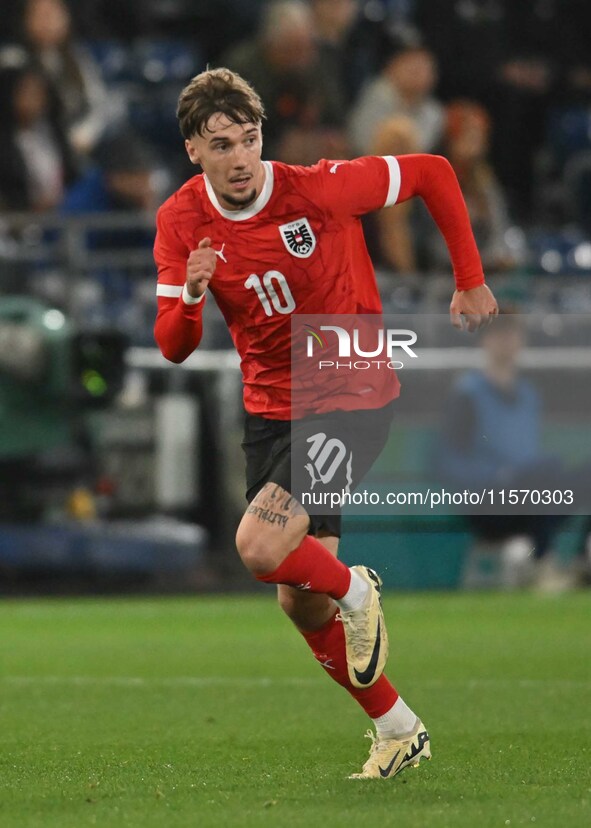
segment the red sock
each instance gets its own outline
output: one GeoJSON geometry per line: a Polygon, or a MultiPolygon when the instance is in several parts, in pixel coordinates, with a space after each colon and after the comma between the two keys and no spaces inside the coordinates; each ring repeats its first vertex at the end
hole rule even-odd
{"type": "Polygon", "coordinates": [[[270,583],[284,584],[316,593],[325,593],[336,599],[342,598],[350,588],[351,574],[349,568],[328,551],[316,538],[307,535],[298,547],[289,554],[276,570],[272,572],[256,576],[258,580],[270,583]]]}
{"type": "Polygon", "coordinates": [[[336,620],[336,613],[320,630],[302,633],[316,658],[333,680],[345,688],[358,702],[369,716],[375,719],[387,713],[398,699],[398,693],[383,674],[370,688],[359,689],[353,686],[349,679],[346,658],[345,637],[342,623],[336,620]]]}

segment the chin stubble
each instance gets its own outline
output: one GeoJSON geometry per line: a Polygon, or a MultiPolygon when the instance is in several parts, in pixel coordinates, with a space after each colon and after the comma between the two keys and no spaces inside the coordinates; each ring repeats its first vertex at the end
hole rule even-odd
{"type": "Polygon", "coordinates": [[[237,198],[231,195],[224,194],[223,198],[225,202],[237,208],[244,208],[248,206],[254,202],[256,197],[256,190],[255,188],[246,196],[242,198],[237,198]]]}

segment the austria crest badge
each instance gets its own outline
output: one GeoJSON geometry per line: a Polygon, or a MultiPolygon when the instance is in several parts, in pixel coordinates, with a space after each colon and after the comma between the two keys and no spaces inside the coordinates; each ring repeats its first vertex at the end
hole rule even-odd
{"type": "Polygon", "coordinates": [[[313,252],[316,246],[316,239],[307,218],[303,217],[287,224],[279,226],[279,230],[284,243],[289,252],[293,255],[299,258],[308,258],[313,252]]]}

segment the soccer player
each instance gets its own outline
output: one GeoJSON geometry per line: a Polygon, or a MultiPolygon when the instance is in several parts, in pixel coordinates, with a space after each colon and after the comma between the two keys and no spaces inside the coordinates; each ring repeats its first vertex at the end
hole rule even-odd
{"type": "MultiPolygon", "coordinates": [[[[292,417],[290,379],[291,314],[370,314],[381,312],[380,296],[359,223],[359,215],[418,196],[423,197],[448,246],[457,285],[451,304],[452,324],[475,329],[498,311],[495,300],[486,283],[458,182],[447,160],[437,156],[367,157],[349,161],[322,161],[309,168],[262,160],[263,105],[257,93],[238,75],[222,67],[198,74],[180,93],[177,114],[189,159],[203,169],[165,202],[158,212],[155,258],[158,267],[156,340],[165,358],[180,364],[199,346],[207,290],[215,297],[240,356],[244,387],[247,508],[237,531],[237,549],[246,568],[260,581],[277,584],[279,602],[330,677],[347,689],[376,725],[369,757],[356,778],[387,778],[431,755],[427,730],[383,673],[389,645],[380,602],[380,578],[365,566],[346,567],[337,557],[340,528],[340,515],[309,515],[291,492],[290,462],[297,449],[298,421],[292,417]]],[[[335,427],[353,434],[364,424],[365,470],[386,442],[397,383],[391,383],[389,399],[380,400],[380,407],[365,411],[355,396],[322,399],[324,410],[335,408],[335,427]]],[[[354,484],[364,471],[352,469],[354,484]]]]}

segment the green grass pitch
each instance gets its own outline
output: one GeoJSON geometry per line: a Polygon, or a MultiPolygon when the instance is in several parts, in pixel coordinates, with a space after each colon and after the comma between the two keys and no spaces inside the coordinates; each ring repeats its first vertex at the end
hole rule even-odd
{"type": "Polygon", "coordinates": [[[347,781],[347,774],[360,768],[370,743],[363,739],[367,719],[345,692],[328,680],[269,596],[145,599],[4,601],[0,606],[0,827],[37,828],[224,826],[368,826],[482,828],[497,826],[591,826],[590,723],[591,697],[591,595],[579,593],[559,597],[527,595],[387,595],[384,603],[392,642],[388,671],[408,703],[422,715],[431,733],[434,759],[389,781],[347,781]]]}

